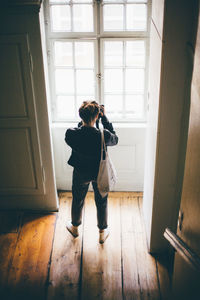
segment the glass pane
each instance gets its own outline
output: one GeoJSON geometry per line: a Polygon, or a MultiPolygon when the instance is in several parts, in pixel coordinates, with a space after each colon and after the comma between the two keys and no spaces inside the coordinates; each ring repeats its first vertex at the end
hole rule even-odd
{"type": "Polygon", "coordinates": [[[135,0],[137,1],[131,0],[125,0],[128,2],[138,2],[136,3],[140,2],[143,3],[147,3],[147,0],[135,0]]]}
{"type": "Polygon", "coordinates": [[[90,0],[73,0],[74,3],[82,3],[80,2],[87,3],[92,3],[94,1],[90,0]]]}
{"type": "Polygon", "coordinates": [[[122,0],[105,0],[101,2],[105,3],[109,3],[122,2],[126,2],[122,0]]]}
{"type": "Polygon", "coordinates": [[[123,91],[123,73],[121,69],[106,69],[104,75],[104,88],[106,93],[108,92],[115,93],[119,93],[123,91]]]}
{"type": "Polygon", "coordinates": [[[73,118],[75,114],[74,103],[74,97],[72,96],[57,96],[57,117],[60,119],[73,118]]]}
{"type": "Polygon", "coordinates": [[[84,101],[95,101],[94,95],[80,95],[78,96],[77,97],[77,113],[78,111],[78,110],[83,102],[84,101]]]}
{"type": "Polygon", "coordinates": [[[123,101],[123,97],[119,95],[106,95],[105,98],[105,107],[106,115],[107,115],[109,119],[121,119],[122,117],[123,101]]]}
{"type": "Polygon", "coordinates": [[[50,0],[50,3],[68,3],[71,1],[69,0],[50,0]]]}
{"type": "Polygon", "coordinates": [[[71,20],[70,9],[69,5],[63,6],[65,5],[57,5],[51,7],[52,23],[52,30],[55,31],[70,31],[71,29],[71,20]]]}
{"type": "Polygon", "coordinates": [[[104,22],[103,20],[104,26],[104,31],[118,31],[123,30],[123,5],[104,5],[103,10],[104,22]]]}
{"type": "Polygon", "coordinates": [[[125,91],[130,93],[133,92],[143,92],[144,90],[144,70],[142,69],[126,69],[125,82],[125,91]]]}
{"type": "Polygon", "coordinates": [[[147,8],[145,4],[127,4],[127,18],[126,22],[127,30],[133,30],[137,31],[146,30],[147,20],[147,8]]]}
{"type": "Polygon", "coordinates": [[[72,43],[70,42],[62,42],[58,41],[60,42],[55,42],[54,47],[55,45],[55,65],[58,66],[71,66],[73,65],[72,52],[72,43]]]}
{"type": "Polygon", "coordinates": [[[108,112],[121,112],[123,108],[123,96],[119,95],[106,95],[105,98],[105,111],[108,112]]]}
{"type": "Polygon", "coordinates": [[[104,65],[107,66],[122,66],[123,64],[123,42],[104,42],[104,65]]]}
{"type": "Polygon", "coordinates": [[[56,69],[55,73],[56,89],[56,93],[73,93],[74,91],[74,71],[72,70],[56,69]]]}
{"type": "Polygon", "coordinates": [[[144,41],[129,41],[127,42],[126,43],[126,64],[127,66],[131,66],[144,67],[145,65],[145,48],[144,41]]]}
{"type": "Polygon", "coordinates": [[[91,70],[77,70],[76,75],[77,93],[80,94],[94,94],[94,72],[91,70]]]}
{"type": "Polygon", "coordinates": [[[93,67],[94,65],[94,46],[93,42],[75,42],[75,63],[76,67],[93,67]]]}
{"type": "Polygon", "coordinates": [[[143,112],[143,95],[126,95],[125,100],[125,106],[127,113],[131,113],[138,116],[142,116],[143,112]]]}
{"type": "Polygon", "coordinates": [[[73,5],[73,17],[74,31],[79,32],[92,32],[94,31],[93,24],[93,9],[92,5],[87,5],[87,4],[85,5],[73,5]]]}

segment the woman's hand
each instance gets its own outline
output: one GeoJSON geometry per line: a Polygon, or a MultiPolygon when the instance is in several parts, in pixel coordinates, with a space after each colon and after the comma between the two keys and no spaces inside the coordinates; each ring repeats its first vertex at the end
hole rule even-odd
{"type": "Polygon", "coordinates": [[[105,114],[105,110],[104,105],[100,105],[100,115],[102,118],[105,114]]]}

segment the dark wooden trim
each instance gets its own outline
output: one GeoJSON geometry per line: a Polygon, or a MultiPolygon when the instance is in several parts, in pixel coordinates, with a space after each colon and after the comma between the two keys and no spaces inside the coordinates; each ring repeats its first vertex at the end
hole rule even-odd
{"type": "Polygon", "coordinates": [[[188,247],[188,246],[179,236],[174,233],[168,228],[166,228],[164,233],[164,237],[168,240],[170,244],[183,258],[187,263],[197,271],[200,273],[200,259],[198,255],[192,250],[188,247]]]}

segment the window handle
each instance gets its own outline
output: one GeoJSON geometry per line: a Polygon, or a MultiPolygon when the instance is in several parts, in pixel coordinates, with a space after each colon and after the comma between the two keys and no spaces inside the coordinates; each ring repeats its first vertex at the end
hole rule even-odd
{"type": "Polygon", "coordinates": [[[97,73],[99,74],[96,74],[96,77],[101,80],[102,78],[103,80],[103,77],[101,73],[97,73]]]}

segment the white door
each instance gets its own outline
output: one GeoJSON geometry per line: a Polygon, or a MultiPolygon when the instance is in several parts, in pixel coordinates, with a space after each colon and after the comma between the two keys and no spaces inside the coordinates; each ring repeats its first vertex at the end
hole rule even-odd
{"type": "MultiPolygon", "coordinates": [[[[46,192],[45,171],[43,167],[40,147],[40,143],[34,94],[33,80],[32,76],[33,68],[33,63],[30,52],[28,40],[28,35],[25,34],[21,35],[9,35],[1,36],[0,41],[0,88],[1,92],[0,111],[0,139],[1,143],[0,152],[0,207],[7,208],[11,208],[20,207],[18,208],[44,209],[48,207],[47,203],[42,203],[46,192]]],[[[50,205],[52,209],[56,209],[56,196],[55,195],[54,205],[50,205]]]]}

